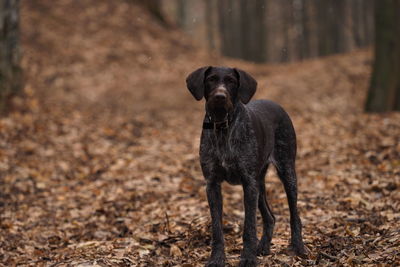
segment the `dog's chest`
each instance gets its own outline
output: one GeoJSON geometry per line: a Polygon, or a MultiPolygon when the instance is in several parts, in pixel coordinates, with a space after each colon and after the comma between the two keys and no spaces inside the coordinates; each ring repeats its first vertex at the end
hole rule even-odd
{"type": "Polygon", "coordinates": [[[213,159],[212,164],[214,169],[218,170],[217,172],[221,179],[226,181],[231,184],[241,184],[241,178],[243,174],[243,168],[239,167],[242,166],[240,157],[232,151],[228,151],[224,150],[222,151],[214,151],[213,159]]]}
{"type": "Polygon", "coordinates": [[[224,180],[231,184],[240,184],[244,176],[247,176],[249,170],[251,170],[255,159],[251,154],[253,150],[250,147],[252,142],[239,142],[231,139],[229,142],[220,142],[222,143],[209,142],[203,143],[200,154],[203,167],[207,173],[213,174],[218,179],[224,180]]]}

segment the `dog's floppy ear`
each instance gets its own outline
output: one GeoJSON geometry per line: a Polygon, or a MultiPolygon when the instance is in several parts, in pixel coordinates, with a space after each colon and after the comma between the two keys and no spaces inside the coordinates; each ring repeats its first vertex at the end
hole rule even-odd
{"type": "Polygon", "coordinates": [[[247,104],[250,100],[256,91],[257,87],[257,83],[255,79],[247,73],[245,71],[235,68],[234,68],[239,78],[239,85],[238,94],[239,98],[242,103],[247,104]]]}
{"type": "Polygon", "coordinates": [[[205,74],[207,70],[211,68],[211,66],[207,66],[198,69],[191,73],[186,79],[186,81],[187,87],[196,100],[198,100],[198,101],[202,99],[204,95],[204,84],[205,74]]]}

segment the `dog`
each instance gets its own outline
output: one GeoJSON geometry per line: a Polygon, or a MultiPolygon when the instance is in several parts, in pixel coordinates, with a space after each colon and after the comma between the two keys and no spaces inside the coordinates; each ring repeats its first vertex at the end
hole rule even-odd
{"type": "Polygon", "coordinates": [[[244,204],[245,214],[243,236],[243,246],[239,266],[257,266],[257,255],[266,255],[270,253],[270,246],[275,222],[275,218],[266,200],[265,177],[268,167],[272,163],[275,167],[286,192],[290,211],[291,240],[289,248],[294,254],[303,256],[307,254],[302,238],[302,226],[297,207],[297,181],[295,168],[296,146],[296,135],[290,118],[281,106],[269,100],[256,100],[249,102],[256,91],[257,81],[245,71],[235,68],[205,66],[196,70],[189,75],[186,80],[187,88],[196,100],[206,99],[205,114],[199,152],[202,171],[206,181],[206,192],[211,215],[212,229],[212,251],[206,266],[219,267],[225,264],[224,244],[222,218],[222,203],[221,184],[224,180],[231,184],[242,185],[244,194],[244,204]],[[256,223],[256,216],[257,206],[260,211],[263,223],[263,232],[259,243],[257,238],[256,223]]]}

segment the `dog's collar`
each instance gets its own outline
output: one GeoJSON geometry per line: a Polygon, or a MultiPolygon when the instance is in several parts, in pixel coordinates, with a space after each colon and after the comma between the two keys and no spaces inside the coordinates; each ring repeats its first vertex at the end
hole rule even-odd
{"type": "Polygon", "coordinates": [[[216,130],[228,129],[229,127],[229,118],[228,113],[223,121],[213,122],[211,116],[208,116],[208,122],[203,122],[203,129],[211,129],[215,131],[216,130]]]}

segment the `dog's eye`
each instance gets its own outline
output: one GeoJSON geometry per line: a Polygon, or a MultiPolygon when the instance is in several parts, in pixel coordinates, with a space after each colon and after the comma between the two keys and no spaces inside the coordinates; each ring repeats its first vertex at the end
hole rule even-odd
{"type": "Polygon", "coordinates": [[[230,77],[227,77],[224,79],[225,83],[233,84],[237,82],[236,81],[234,78],[230,77]]]}
{"type": "Polygon", "coordinates": [[[216,76],[211,76],[207,78],[206,81],[209,82],[217,82],[218,81],[218,77],[216,76]]]}

